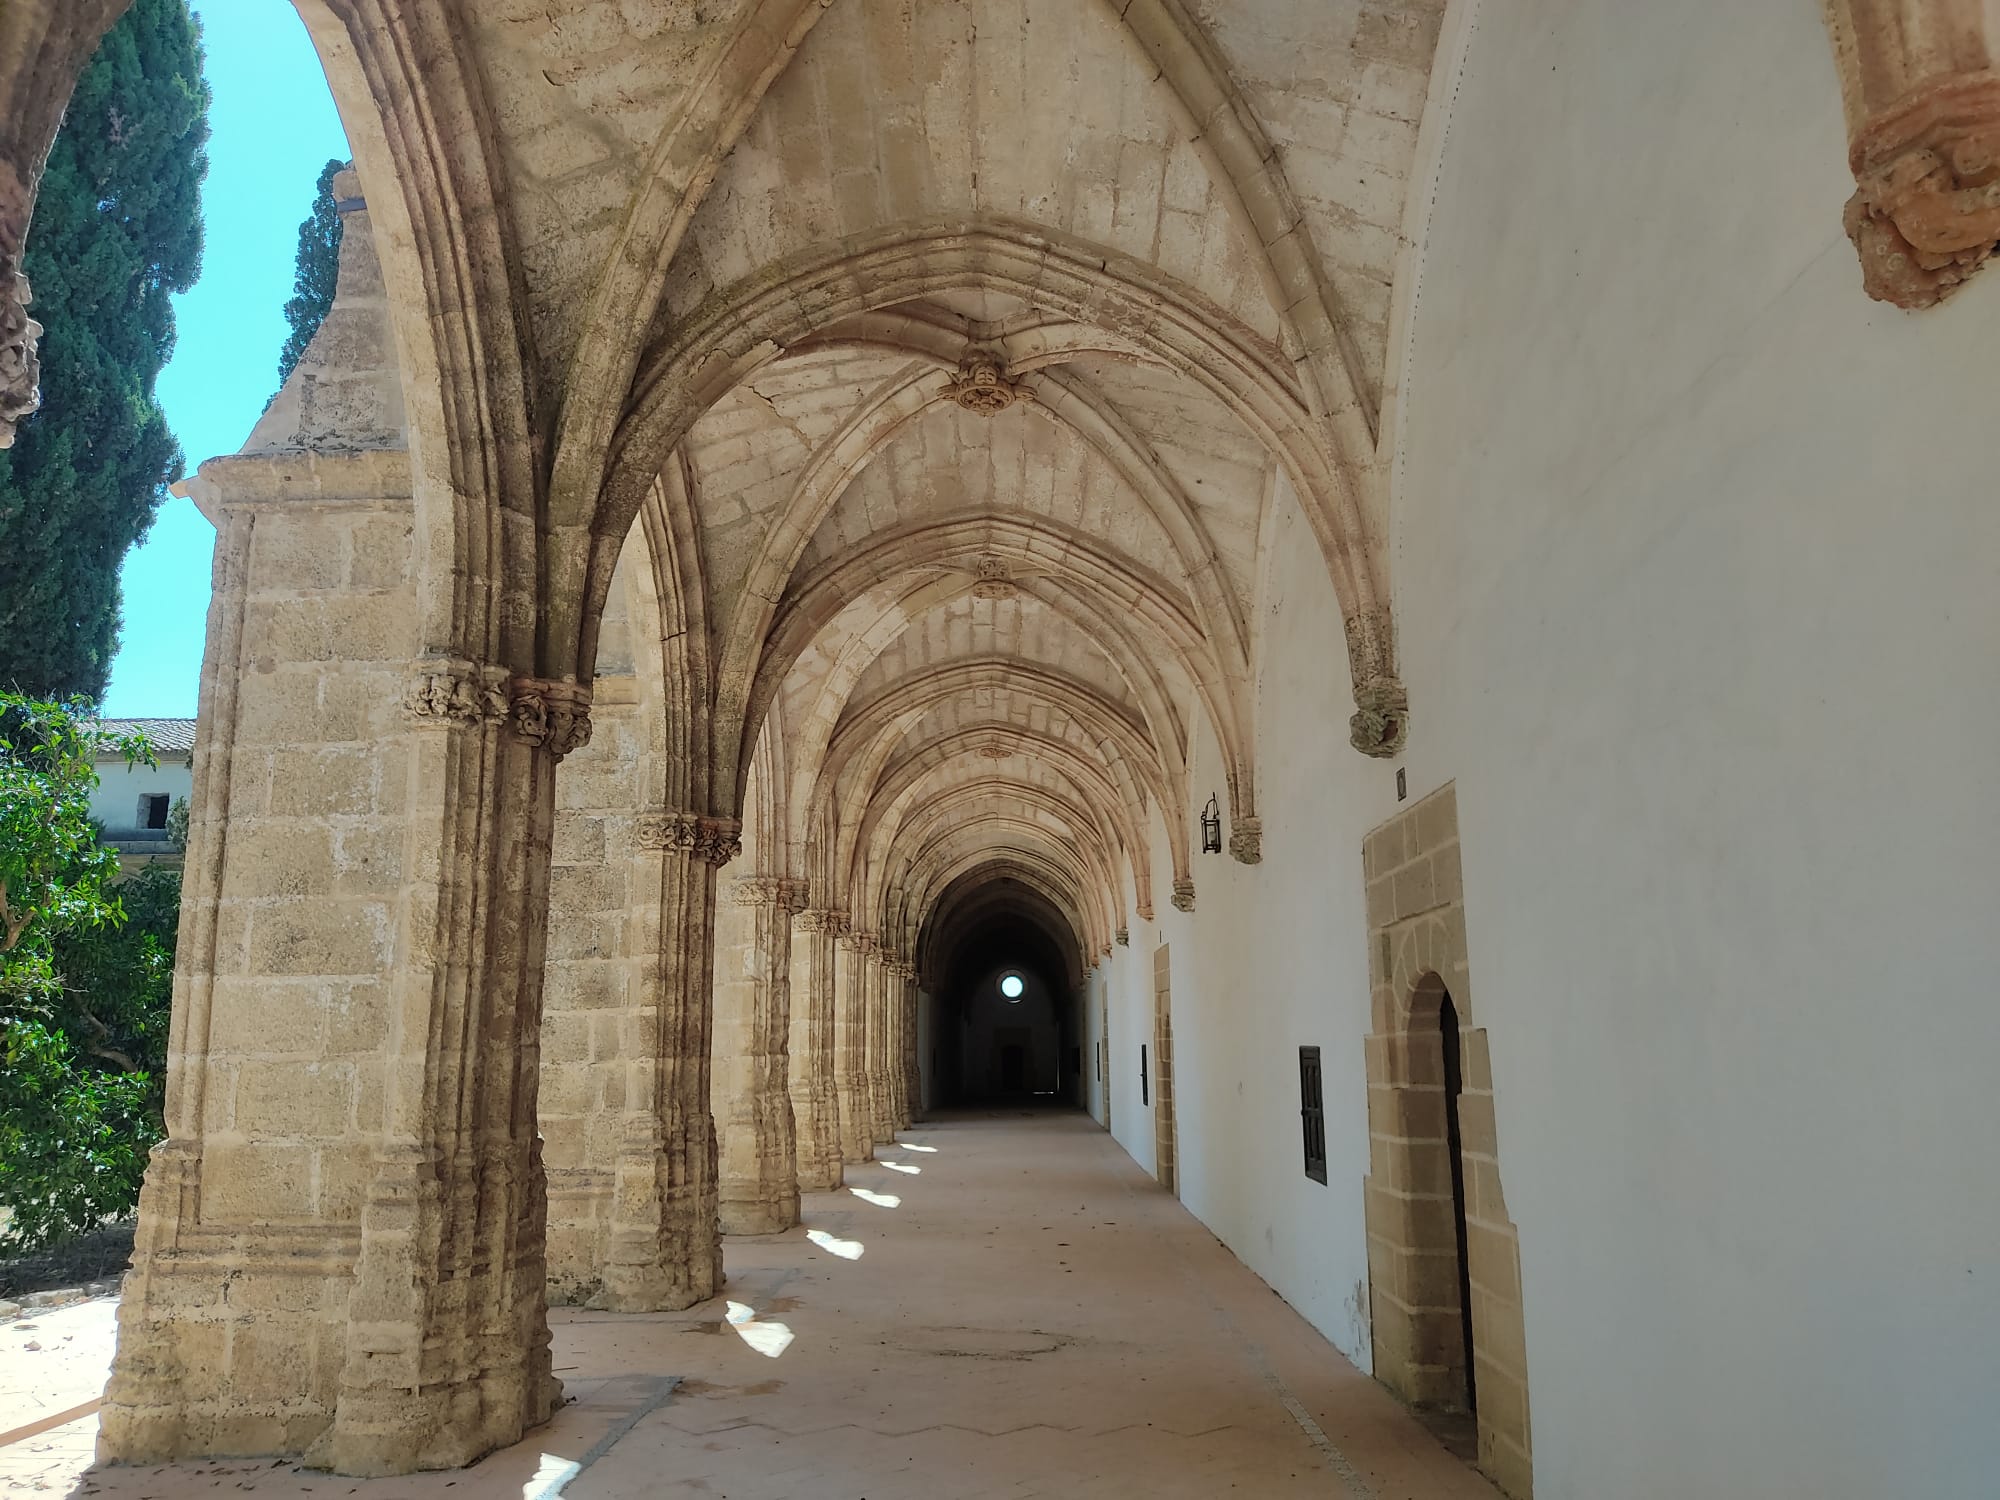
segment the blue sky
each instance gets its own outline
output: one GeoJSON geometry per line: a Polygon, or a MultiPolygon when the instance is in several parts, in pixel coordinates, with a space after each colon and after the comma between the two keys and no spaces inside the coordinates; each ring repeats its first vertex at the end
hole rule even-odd
{"type": "MultiPolygon", "coordinates": [[[[213,94],[209,171],[203,196],[206,236],[201,280],[176,303],[178,337],[174,356],[159,378],[158,393],[191,470],[202,460],[240,448],[276,387],[276,360],[287,331],[281,308],[291,294],[299,224],[308,213],[318,174],[328,159],[348,157],[347,143],[316,55],[293,7],[275,0],[192,0],[203,23],[206,72],[213,94]]],[[[168,498],[145,541],[129,554],[123,570],[124,624],[103,708],[108,716],[191,717],[195,712],[209,593],[214,531],[189,501],[168,498]]]]}

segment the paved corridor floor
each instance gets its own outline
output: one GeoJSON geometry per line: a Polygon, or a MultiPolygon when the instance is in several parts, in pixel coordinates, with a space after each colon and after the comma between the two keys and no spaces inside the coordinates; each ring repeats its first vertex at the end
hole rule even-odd
{"type": "Polygon", "coordinates": [[[1080,1113],[958,1115],[917,1125],[873,1164],[848,1168],[848,1190],[807,1199],[804,1228],[776,1237],[727,1241],[727,1296],[681,1315],[624,1315],[555,1310],[555,1361],[572,1400],[550,1425],[468,1471],[363,1483],[263,1461],[81,1471],[95,1417],[38,1436],[46,1461],[32,1476],[0,1449],[0,1487],[150,1500],[249,1492],[279,1496],[536,1500],[698,1496],[737,1500],[972,1500],[976,1497],[1377,1497],[1381,1500],[1490,1500],[1498,1493],[1440,1446],[1380,1388],[1358,1373],[1080,1113]]]}

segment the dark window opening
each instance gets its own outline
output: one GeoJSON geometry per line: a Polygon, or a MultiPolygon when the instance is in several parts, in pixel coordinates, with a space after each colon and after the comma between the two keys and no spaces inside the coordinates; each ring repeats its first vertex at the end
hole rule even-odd
{"type": "Polygon", "coordinates": [[[1320,1047],[1302,1045],[1299,1050],[1301,1101],[1301,1118],[1305,1175],[1322,1185],[1328,1182],[1320,1047]]]}
{"type": "Polygon", "coordinates": [[[1477,1413],[1473,1321],[1469,1261],[1465,1182],[1461,1140],[1460,1101],[1463,1086],[1460,1029],[1454,1003],[1447,992],[1440,1001],[1439,1022],[1442,1043],[1447,1142],[1452,1187],[1462,1345],[1467,1412],[1477,1413]]]}
{"type": "Polygon", "coordinates": [[[1140,1077],[1142,1105],[1150,1105],[1148,1069],[1147,1044],[1142,1043],[1140,1051],[1140,1077]]]}
{"type": "Polygon", "coordinates": [[[167,794],[144,794],[139,798],[140,828],[158,831],[167,829],[170,806],[170,800],[167,794]]]}

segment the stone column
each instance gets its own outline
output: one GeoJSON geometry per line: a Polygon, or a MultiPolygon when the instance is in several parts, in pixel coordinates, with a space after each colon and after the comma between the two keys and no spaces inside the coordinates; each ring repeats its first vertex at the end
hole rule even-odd
{"type": "Polygon", "coordinates": [[[844,1162],[864,1162],[873,1158],[874,1122],[869,1083],[866,1039],[875,935],[865,932],[847,932],[836,940],[834,1047],[840,1147],[844,1162]]]}
{"type": "Polygon", "coordinates": [[[734,821],[675,811],[654,811],[638,820],[634,876],[634,984],[646,1010],[657,1018],[651,1056],[635,1060],[627,1091],[627,1112],[615,1175],[602,1290],[592,1303],[615,1311],[678,1310],[712,1297],[723,1282],[717,1191],[717,1148],[710,1106],[713,947],[716,871],[741,851],[740,828],[734,821]]]}
{"type": "Polygon", "coordinates": [[[788,1077],[792,1103],[799,1189],[806,1192],[829,1191],[842,1185],[842,1160],[839,1107],[835,1079],[835,942],[846,921],[840,913],[824,910],[801,910],[795,915],[792,966],[792,995],[788,1077]]]}
{"type": "Polygon", "coordinates": [[[899,1128],[908,1129],[921,1109],[922,1091],[921,1065],[918,1048],[918,1015],[920,996],[916,968],[907,965],[903,978],[902,1003],[902,1090],[899,1102],[899,1128]]]}
{"type": "Polygon", "coordinates": [[[799,1222],[799,1196],[788,1066],[791,917],[785,903],[787,883],[773,876],[738,880],[732,884],[734,941],[720,951],[715,986],[716,1119],[720,1138],[720,1220],[723,1234],[777,1234],[799,1222]]]}
{"type": "Polygon", "coordinates": [[[894,1109],[891,1086],[893,1039],[891,1020],[891,995],[896,983],[891,971],[895,959],[878,946],[869,966],[866,1029],[867,1081],[872,1137],[875,1142],[886,1143],[894,1140],[894,1109]]]}
{"type": "Polygon", "coordinates": [[[149,1165],[98,1444],[102,1460],[146,1464],[205,1454],[303,1453],[311,1463],[362,1476],[467,1464],[546,1420],[561,1398],[550,1368],[543,1284],[544,1185],[536,1131],[537,1036],[556,760],[588,736],[587,700],[577,690],[459,659],[411,659],[416,632],[407,459],[381,454],[212,460],[194,490],[219,528],[168,1070],[167,1135],[149,1165]]]}

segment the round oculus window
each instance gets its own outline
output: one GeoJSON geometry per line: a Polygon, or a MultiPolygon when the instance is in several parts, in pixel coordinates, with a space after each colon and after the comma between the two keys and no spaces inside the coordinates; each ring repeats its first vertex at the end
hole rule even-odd
{"type": "Polygon", "coordinates": [[[1001,993],[1009,1002],[1018,1003],[1024,994],[1025,986],[1023,978],[1018,973],[1008,973],[1000,979],[999,988],[1001,993]]]}

